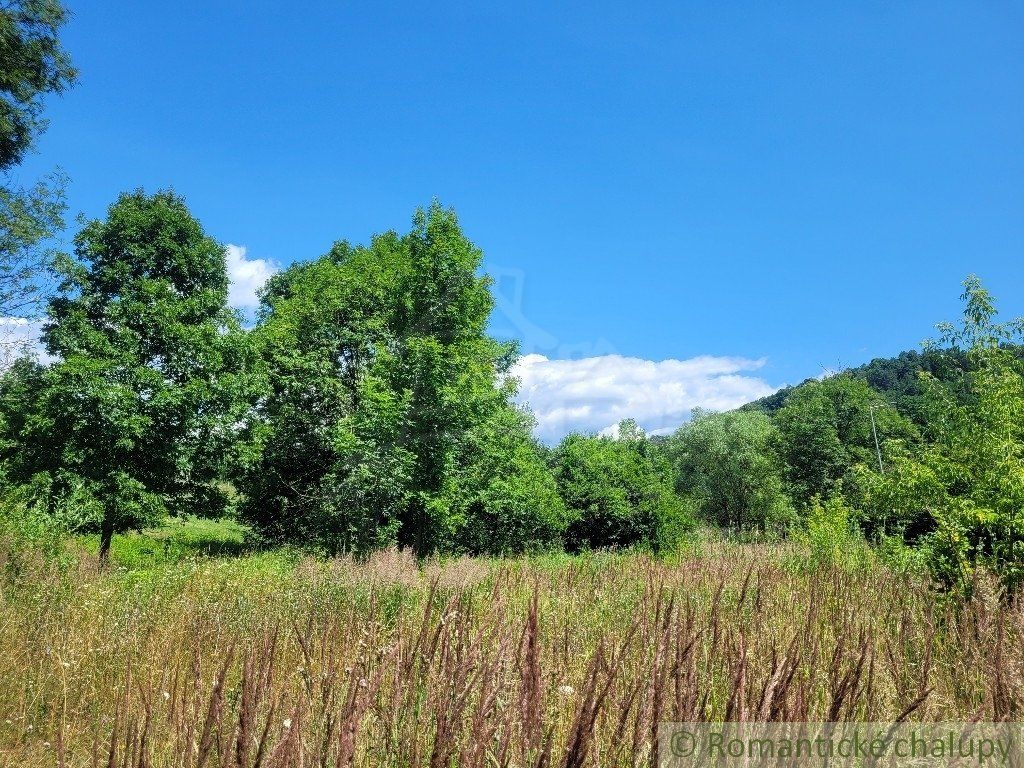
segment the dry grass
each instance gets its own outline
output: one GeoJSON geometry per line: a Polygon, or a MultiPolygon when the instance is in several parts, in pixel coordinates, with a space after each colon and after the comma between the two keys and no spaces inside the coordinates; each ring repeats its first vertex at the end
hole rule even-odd
{"type": "Polygon", "coordinates": [[[723,544],[669,561],[634,555],[506,561],[461,560],[421,567],[401,553],[383,553],[367,563],[305,561],[296,566],[271,557],[202,561],[140,571],[101,573],[85,555],[64,570],[24,556],[0,583],[0,760],[10,766],[184,767],[375,766],[572,766],[649,764],[658,720],[784,720],[1003,719],[1019,717],[1024,696],[1024,620],[1020,606],[1002,604],[983,583],[970,604],[945,603],[917,581],[875,565],[859,569],[794,567],[791,549],[723,544]]]}

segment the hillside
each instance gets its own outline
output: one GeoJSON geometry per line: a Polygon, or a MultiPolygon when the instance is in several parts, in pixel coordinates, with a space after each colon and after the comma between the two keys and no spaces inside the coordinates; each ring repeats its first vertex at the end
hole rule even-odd
{"type": "MultiPolygon", "coordinates": [[[[919,373],[926,372],[942,381],[951,381],[961,377],[968,367],[964,351],[948,349],[934,350],[905,351],[893,358],[876,358],[865,364],[841,371],[837,375],[848,376],[865,380],[868,384],[901,412],[917,420],[921,418],[920,409],[921,387],[919,373]]],[[[801,384],[785,387],[770,395],[742,406],[741,410],[758,410],[771,415],[782,408],[792,393],[817,379],[809,378],[801,384]]],[[[1018,354],[1024,357],[1024,347],[1017,347],[1018,354]]]]}

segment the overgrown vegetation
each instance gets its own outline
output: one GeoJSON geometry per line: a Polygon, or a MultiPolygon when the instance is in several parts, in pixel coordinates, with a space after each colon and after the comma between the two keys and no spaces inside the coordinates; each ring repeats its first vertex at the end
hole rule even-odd
{"type": "MultiPolygon", "coordinates": [[[[967,278],[963,322],[940,326],[941,339],[924,350],[806,383],[731,413],[697,413],[673,435],[651,439],[630,419],[620,424],[616,438],[570,434],[553,450],[532,439],[532,416],[514,404],[516,345],[489,338],[486,325],[494,303],[480,250],[463,233],[454,212],[435,202],[415,213],[408,233],[384,232],[362,246],[339,241],[326,255],[290,266],[265,286],[255,326],[247,330],[228,305],[225,252],[173,192],[121,194],[103,219],[83,223],[72,254],[54,258],[43,337],[50,363],[18,358],[0,375],[0,474],[5,499],[77,534],[99,534],[99,559],[106,559],[116,533],[137,531],[180,515],[235,518],[253,527],[255,545],[293,547],[330,556],[405,547],[421,558],[438,554],[501,554],[628,547],[671,552],[701,523],[744,536],[813,536],[824,510],[833,518],[841,509],[849,535],[916,548],[946,591],[967,591],[977,567],[992,569],[1011,592],[1024,576],[1020,538],[1024,505],[1024,359],[1019,342],[1024,322],[999,323],[992,299],[976,277],[967,278]]],[[[11,2],[0,8],[3,66],[0,171],[17,164],[43,128],[40,96],[68,88],[77,76],[57,36],[67,14],[58,2],[11,2]]],[[[8,220],[6,230],[32,234],[4,242],[1,263],[31,262],[32,270],[0,269],[0,296],[38,303],[38,248],[59,221],[59,207],[50,207],[35,227],[8,220]]]]}
{"type": "Polygon", "coordinates": [[[224,254],[174,194],[137,192],[120,197],[104,221],[88,222],[76,241],[76,255],[57,262],[62,281],[52,299],[44,337],[54,363],[19,360],[0,377],[0,464],[9,497],[79,533],[99,532],[101,560],[107,555],[114,533],[140,529],[175,515],[232,516],[251,525],[265,546],[290,545],[329,556],[408,546],[419,558],[439,554],[516,554],[539,551],[639,547],[655,552],[674,549],[700,523],[747,535],[783,537],[811,530],[817,510],[848,509],[850,530],[875,542],[896,537],[921,550],[937,584],[948,591],[968,591],[977,566],[996,572],[1009,592],[1022,580],[1021,511],[1024,506],[1024,363],[1018,352],[1021,321],[999,323],[991,297],[975,276],[965,282],[963,319],[943,326],[927,357],[947,378],[920,371],[920,391],[907,414],[857,376],[836,375],[795,388],[771,415],[752,409],[719,414],[698,412],[673,435],[649,439],[633,421],[623,422],[616,438],[572,434],[552,451],[531,438],[531,416],[513,403],[516,382],[507,375],[516,349],[487,337],[485,323],[493,305],[487,278],[479,274],[482,253],[462,234],[454,214],[435,203],[416,214],[409,234],[385,233],[363,248],[340,242],[323,258],[294,265],[268,284],[256,327],[246,331],[227,305],[224,254]],[[948,351],[952,362],[945,370],[936,361],[948,351]]]}
{"type": "Polygon", "coordinates": [[[339,241],[323,256],[294,264],[266,284],[253,328],[229,307],[224,250],[173,191],[123,193],[101,219],[83,222],[72,255],[54,254],[48,238],[63,226],[62,178],[45,179],[26,192],[10,176],[44,127],[41,97],[70,87],[77,76],[57,37],[67,12],[54,0],[14,0],[0,3],[0,307],[8,326],[44,319],[45,357],[3,355],[0,396],[0,758],[18,765],[107,766],[500,765],[531,766],[636,765],[650,758],[660,720],[1003,720],[1019,718],[1024,700],[1024,629],[1019,596],[1024,564],[1024,321],[1000,322],[991,296],[974,275],[964,281],[964,315],[924,349],[795,386],[728,414],[698,411],[672,435],[650,437],[629,419],[610,437],[572,433],[552,448],[534,440],[532,414],[516,405],[515,347],[486,333],[494,302],[480,252],[439,202],[414,212],[410,231],[381,233],[364,246],[339,241]]]}
{"type": "Polygon", "coordinates": [[[94,556],[73,552],[61,562],[23,556],[35,550],[3,538],[0,638],[0,750],[18,765],[150,764],[179,766],[410,765],[580,765],[634,765],[650,753],[658,720],[996,720],[1018,716],[1024,697],[1024,628],[1019,611],[998,599],[996,583],[979,575],[970,600],[945,601],[923,581],[891,567],[866,548],[854,564],[835,535],[844,513],[831,503],[811,513],[810,549],[796,544],[740,545],[710,538],[665,559],[635,553],[492,560],[469,558],[417,561],[394,550],[382,550],[360,563],[346,556],[328,561],[268,554],[222,559],[169,560],[140,569],[97,570],[94,556]],[[12,551],[23,558],[15,568],[8,559],[12,551]]]}

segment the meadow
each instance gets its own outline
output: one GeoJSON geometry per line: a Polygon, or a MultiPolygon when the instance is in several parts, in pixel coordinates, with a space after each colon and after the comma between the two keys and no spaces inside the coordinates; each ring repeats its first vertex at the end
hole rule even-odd
{"type": "Polygon", "coordinates": [[[1019,215],[1020,162],[1019,89],[998,87],[1020,71],[1019,18],[910,11],[829,15],[766,5],[768,16],[699,7],[558,9],[552,19],[463,8],[357,9],[335,2],[289,14],[282,3],[227,16],[219,2],[98,11],[83,0],[0,0],[0,768],[569,768],[658,765],[659,722],[1010,722],[1024,720],[1024,318],[1003,316],[978,274],[963,279],[962,313],[917,349],[834,372],[820,365],[921,339],[937,286],[975,268],[992,274],[1020,310],[1019,215]],[[404,227],[393,216],[415,194],[425,196],[404,227]],[[473,232],[433,192],[456,195],[473,232]],[[51,114],[51,100],[80,85],[82,94],[51,114]],[[50,116],[66,127],[41,144],[50,116]]]}
{"type": "Polygon", "coordinates": [[[455,558],[417,561],[405,551],[385,550],[357,563],[350,558],[316,559],[283,550],[246,553],[240,531],[195,521],[161,532],[116,538],[110,567],[100,568],[92,539],[26,541],[22,534],[5,533],[0,554],[0,763],[10,766],[179,766],[183,768],[309,766],[627,766],[649,764],[658,721],[792,721],[1001,720],[1018,716],[1024,693],[1024,617],[1019,603],[999,598],[995,580],[980,572],[970,599],[943,598],[914,564],[851,540],[825,558],[814,542],[736,543],[707,532],[673,553],[655,556],[641,552],[542,555],[513,559],[455,558]]]}

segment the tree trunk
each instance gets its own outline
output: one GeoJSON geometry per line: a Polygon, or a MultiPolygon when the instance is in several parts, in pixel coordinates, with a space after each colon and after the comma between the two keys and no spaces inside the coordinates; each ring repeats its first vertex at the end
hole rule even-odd
{"type": "Polygon", "coordinates": [[[113,520],[108,514],[104,514],[103,520],[101,524],[101,534],[99,552],[99,558],[101,566],[106,566],[108,563],[111,544],[114,531],[113,520]]]}

